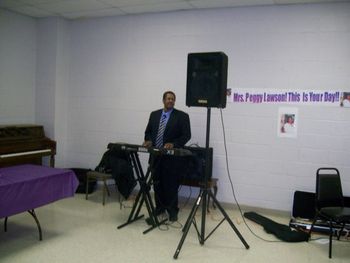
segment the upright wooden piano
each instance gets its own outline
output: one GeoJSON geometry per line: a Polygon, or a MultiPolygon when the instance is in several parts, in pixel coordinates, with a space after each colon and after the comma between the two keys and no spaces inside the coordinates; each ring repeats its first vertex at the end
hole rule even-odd
{"type": "Polygon", "coordinates": [[[46,137],[45,135],[43,126],[39,125],[17,125],[1,126],[0,124],[0,167],[4,167],[22,164],[36,164],[41,165],[43,156],[50,156],[50,166],[54,168],[54,156],[56,153],[56,142],[46,137]]]}

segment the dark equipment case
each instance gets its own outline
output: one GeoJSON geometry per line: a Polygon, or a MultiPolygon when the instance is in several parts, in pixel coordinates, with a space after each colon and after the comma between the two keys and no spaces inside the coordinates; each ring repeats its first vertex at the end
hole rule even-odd
{"type": "MultiPolygon", "coordinates": [[[[312,222],[315,216],[315,197],[316,199],[315,193],[309,192],[299,191],[295,191],[294,195],[293,204],[292,217],[288,226],[299,229],[310,230],[312,222]]],[[[329,233],[329,227],[327,222],[321,221],[317,221],[313,229],[314,231],[322,233],[329,233]]],[[[342,235],[349,235],[350,231],[350,224],[346,224],[344,229],[342,235]]],[[[344,196],[344,204],[346,207],[350,207],[350,197],[344,196]]],[[[334,231],[340,231],[341,226],[334,225],[334,231]]]]}

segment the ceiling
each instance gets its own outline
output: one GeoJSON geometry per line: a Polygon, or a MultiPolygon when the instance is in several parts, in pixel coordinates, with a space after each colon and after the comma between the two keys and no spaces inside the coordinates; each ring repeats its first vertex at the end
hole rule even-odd
{"type": "Polygon", "coordinates": [[[133,14],[154,13],[174,11],[196,9],[221,8],[228,7],[233,7],[271,5],[299,4],[320,3],[350,2],[350,0],[0,0],[0,8],[6,9],[21,14],[37,18],[56,16],[68,19],[73,19],[97,17],[108,16],[115,16],[133,14]]]}

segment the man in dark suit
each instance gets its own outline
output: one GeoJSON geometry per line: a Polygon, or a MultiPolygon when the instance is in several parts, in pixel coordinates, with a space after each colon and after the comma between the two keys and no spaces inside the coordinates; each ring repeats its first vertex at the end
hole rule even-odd
{"type": "MultiPolygon", "coordinates": [[[[176,148],[181,148],[189,141],[191,137],[190,122],[188,114],[174,108],[176,97],[175,93],[171,91],[168,91],[163,94],[163,100],[164,108],[151,112],[145,132],[145,140],[143,145],[147,147],[152,147],[169,149],[176,148]]],[[[156,208],[155,212],[157,216],[167,211],[170,221],[177,221],[178,207],[178,191],[180,176],[177,168],[183,166],[185,161],[182,157],[168,156],[164,155],[159,157],[154,160],[155,166],[155,171],[153,175],[156,208]]]]}

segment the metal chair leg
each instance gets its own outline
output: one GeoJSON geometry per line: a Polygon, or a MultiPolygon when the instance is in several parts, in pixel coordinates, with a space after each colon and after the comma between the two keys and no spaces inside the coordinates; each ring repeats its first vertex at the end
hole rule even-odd
{"type": "Polygon", "coordinates": [[[333,227],[331,221],[330,224],[330,228],[329,243],[329,258],[332,258],[332,243],[333,231],[333,227]]]}

